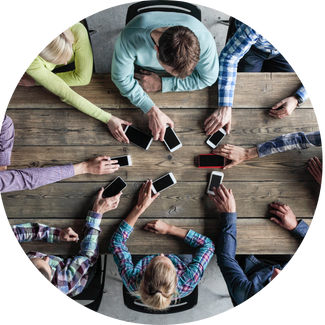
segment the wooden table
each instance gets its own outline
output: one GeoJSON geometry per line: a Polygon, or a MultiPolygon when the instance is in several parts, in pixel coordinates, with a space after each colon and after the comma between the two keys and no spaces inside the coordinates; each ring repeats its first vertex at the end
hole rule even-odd
{"type": "MultiPolygon", "coordinates": [[[[199,154],[210,152],[210,148],[205,144],[206,136],[203,130],[203,122],[217,108],[217,85],[203,90],[179,93],[151,94],[151,98],[175,123],[175,130],[183,144],[182,148],[171,154],[162,142],[153,142],[148,152],[132,144],[126,145],[115,140],[104,123],[96,120],[63,103],[57,97],[41,87],[26,88],[18,86],[12,97],[7,113],[14,121],[16,135],[10,168],[19,168],[53,166],[79,162],[98,155],[116,156],[130,153],[133,163],[133,167],[121,168],[117,173],[101,176],[85,175],[72,178],[36,189],[2,194],[3,203],[10,223],[38,222],[62,228],[70,226],[81,234],[87,211],[91,208],[99,189],[117,176],[121,176],[129,185],[124,191],[117,209],[105,214],[101,223],[102,231],[99,238],[100,252],[105,255],[112,234],[136,203],[140,186],[148,178],[155,179],[168,172],[173,172],[178,183],[162,193],[141,217],[127,243],[130,252],[139,254],[154,253],[179,253],[194,252],[182,240],[169,236],[160,236],[147,232],[142,229],[147,222],[159,218],[168,223],[194,230],[216,240],[220,224],[220,215],[205,192],[211,170],[196,168],[195,159],[199,154]]],[[[224,185],[233,189],[236,200],[238,216],[238,241],[237,254],[293,254],[301,242],[288,232],[270,221],[269,203],[279,200],[289,205],[297,216],[310,224],[318,199],[319,187],[307,170],[307,162],[310,157],[321,156],[321,148],[311,148],[307,150],[295,150],[262,158],[257,158],[224,171],[224,185]]],[[[301,131],[310,132],[320,129],[309,99],[289,117],[281,120],[268,116],[269,109],[280,100],[293,94],[302,84],[294,73],[239,73],[236,86],[231,133],[222,142],[244,147],[251,147],[285,133],[301,131]]],[[[132,122],[134,126],[149,132],[147,116],[121,96],[108,75],[94,75],[90,85],[72,88],[95,104],[121,118],[132,122]]],[[[24,251],[36,250],[49,254],[76,254],[80,244],[70,243],[50,244],[40,242],[22,243],[24,251]]]]}

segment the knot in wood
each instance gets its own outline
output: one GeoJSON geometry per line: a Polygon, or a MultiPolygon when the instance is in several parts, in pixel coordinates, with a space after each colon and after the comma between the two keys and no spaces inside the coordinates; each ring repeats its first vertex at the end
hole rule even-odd
{"type": "Polygon", "coordinates": [[[172,158],[172,155],[168,155],[167,158],[168,160],[172,160],[173,156],[172,158]]]}

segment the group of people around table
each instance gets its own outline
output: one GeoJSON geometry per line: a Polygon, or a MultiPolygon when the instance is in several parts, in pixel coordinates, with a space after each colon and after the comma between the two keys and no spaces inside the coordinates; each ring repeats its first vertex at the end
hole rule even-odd
{"type": "MultiPolygon", "coordinates": [[[[152,92],[191,91],[211,86],[218,80],[219,107],[205,121],[203,127],[207,135],[213,134],[223,127],[228,134],[231,130],[231,115],[237,71],[253,72],[266,71],[293,72],[292,68],[272,44],[248,26],[236,19],[236,31],[218,57],[216,45],[213,36],[200,21],[188,14],[151,12],[138,15],[127,24],[116,41],[112,63],[112,79],[122,94],[148,115],[150,129],[155,140],[163,140],[167,123],[174,128],[174,122],[154,104],[148,94],[152,92]],[[168,72],[170,77],[159,77],[160,72],[168,72]]],[[[130,292],[140,298],[151,309],[166,309],[174,301],[191,293],[201,279],[210,260],[216,250],[217,260],[231,296],[235,304],[240,304],[263,288],[281,271],[286,263],[259,259],[251,254],[241,261],[236,260],[236,205],[233,192],[221,184],[210,197],[218,210],[222,221],[218,240],[215,244],[206,236],[155,220],[146,224],[144,230],[159,234],[167,234],[179,237],[197,250],[195,255],[151,255],[138,259],[129,253],[126,243],[138,218],[153,202],[159,194],[152,195],[151,189],[152,181],[148,180],[141,187],[136,205],[112,236],[108,249],[113,255],[124,284],[130,292]]],[[[91,80],[93,65],[92,50],[86,29],[81,23],[77,23],[54,39],[35,59],[19,82],[19,86],[42,86],[58,96],[65,102],[106,124],[114,137],[119,141],[129,143],[123,130],[130,122],[121,119],[103,110],[73,91],[70,86],[87,85],[91,80]]],[[[28,256],[41,273],[59,289],[70,297],[78,295],[89,283],[93,275],[93,266],[99,257],[98,240],[102,215],[118,207],[121,194],[108,198],[103,198],[101,189],[92,208],[87,214],[78,255],[67,258],[29,251],[28,256]]],[[[86,173],[97,175],[112,173],[118,170],[119,164],[105,155],[75,164],[42,168],[8,169],[14,140],[14,126],[10,117],[6,115],[2,125],[0,137],[0,193],[34,188],[86,173]]],[[[249,149],[242,148],[228,144],[218,146],[213,152],[226,158],[228,162],[224,169],[231,168],[245,160],[294,149],[303,149],[321,145],[320,131],[310,133],[299,132],[283,135],[249,149]]],[[[19,242],[41,240],[49,242],[79,241],[79,235],[72,228],[60,229],[36,223],[26,223],[11,227],[19,242]]],[[[299,237],[304,237],[309,226],[302,220],[298,221],[289,206],[276,202],[270,204],[271,220],[299,237]]],[[[291,114],[298,105],[308,98],[303,86],[291,96],[274,105],[270,111],[270,117],[283,118],[291,114]]],[[[310,159],[308,169],[320,186],[322,175],[322,166],[320,160],[316,157],[310,159]]]]}

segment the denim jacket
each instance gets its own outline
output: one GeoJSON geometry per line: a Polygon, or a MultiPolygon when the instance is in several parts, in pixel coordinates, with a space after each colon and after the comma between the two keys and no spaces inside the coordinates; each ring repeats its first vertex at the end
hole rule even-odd
{"type": "MultiPolygon", "coordinates": [[[[237,242],[236,238],[237,230],[236,225],[237,217],[237,213],[222,213],[221,234],[220,232],[216,251],[217,257],[217,261],[226,283],[230,294],[236,304],[240,304],[248,299],[265,287],[269,282],[275,267],[282,270],[285,265],[273,265],[260,261],[254,255],[249,255],[246,259],[244,269],[242,269],[235,258],[237,242]]],[[[295,236],[303,238],[306,234],[309,227],[303,220],[300,220],[296,228],[292,232],[295,236]]]]}

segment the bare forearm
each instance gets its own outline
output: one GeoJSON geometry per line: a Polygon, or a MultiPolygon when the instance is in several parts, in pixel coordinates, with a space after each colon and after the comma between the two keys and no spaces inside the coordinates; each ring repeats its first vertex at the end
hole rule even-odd
{"type": "Polygon", "coordinates": [[[135,224],[138,219],[144,211],[142,208],[137,205],[136,205],[129,215],[126,217],[125,222],[129,224],[132,227],[134,227],[135,224]]]}
{"type": "Polygon", "coordinates": [[[188,232],[188,230],[178,227],[171,225],[169,225],[168,232],[169,235],[173,235],[183,239],[185,239],[186,236],[188,232]]]}

